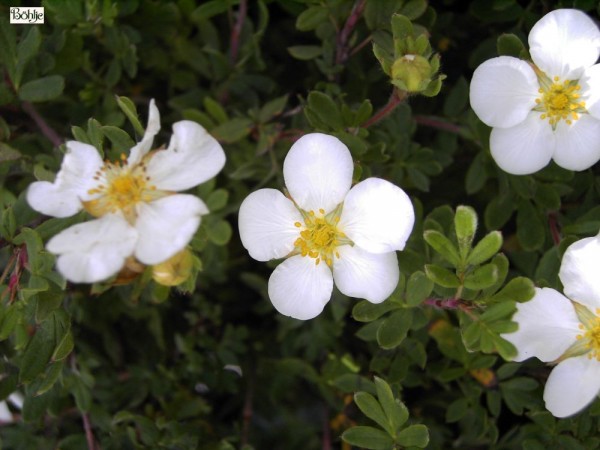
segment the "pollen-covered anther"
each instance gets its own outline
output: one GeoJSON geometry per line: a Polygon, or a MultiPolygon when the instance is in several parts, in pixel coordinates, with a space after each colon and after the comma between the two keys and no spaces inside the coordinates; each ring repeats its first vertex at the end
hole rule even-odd
{"type": "MultiPolygon", "coordinates": [[[[596,317],[590,323],[585,326],[581,324],[579,326],[580,329],[585,330],[583,334],[576,337],[579,340],[585,339],[585,344],[589,350],[587,355],[588,359],[595,359],[600,362],[600,317],[596,317]]],[[[598,308],[595,313],[600,314],[598,308]]]]}
{"type": "MultiPolygon", "coordinates": [[[[323,209],[318,209],[319,216],[312,210],[304,214],[304,228],[294,243],[300,255],[309,257],[315,259],[315,264],[319,265],[321,261],[325,262],[328,266],[332,267],[334,254],[339,260],[340,254],[336,249],[341,244],[340,240],[345,238],[345,234],[338,229],[339,217],[337,214],[333,217],[328,217],[323,209]]],[[[298,228],[302,228],[303,224],[295,221],[294,226],[298,228]]]]}
{"type": "Polygon", "coordinates": [[[579,100],[581,96],[579,93],[581,86],[575,81],[567,80],[560,82],[560,77],[554,77],[553,82],[548,81],[542,84],[543,87],[538,90],[540,97],[535,100],[536,106],[534,110],[541,112],[540,118],[543,120],[548,119],[550,124],[554,129],[560,120],[564,120],[567,124],[571,125],[574,120],[578,120],[581,113],[586,113],[585,102],[579,100]]]}

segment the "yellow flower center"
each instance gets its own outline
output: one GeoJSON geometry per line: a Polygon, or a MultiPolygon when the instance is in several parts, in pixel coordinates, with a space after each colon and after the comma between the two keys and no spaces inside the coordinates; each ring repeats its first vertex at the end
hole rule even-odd
{"type": "Polygon", "coordinates": [[[587,322],[587,326],[581,323],[579,327],[583,332],[583,334],[577,335],[577,339],[582,341],[588,350],[588,359],[595,359],[600,362],[600,316],[600,309],[596,309],[597,316],[587,322]]]}
{"type": "Polygon", "coordinates": [[[548,119],[550,125],[554,128],[559,121],[563,120],[570,125],[573,120],[579,119],[579,114],[587,112],[585,108],[585,102],[580,100],[581,96],[579,92],[582,87],[575,81],[567,80],[560,82],[560,77],[554,77],[554,81],[550,82],[547,78],[544,80],[540,80],[541,87],[538,92],[542,95],[535,100],[537,105],[534,110],[543,112],[541,119],[548,119]]]}
{"type": "Polygon", "coordinates": [[[294,223],[297,228],[304,228],[300,233],[294,244],[300,254],[314,259],[317,266],[322,260],[331,268],[334,256],[339,259],[340,255],[337,249],[338,246],[349,242],[345,234],[338,229],[339,215],[339,209],[336,209],[333,213],[326,215],[324,209],[319,209],[320,215],[316,215],[312,210],[307,213],[303,213],[304,219],[304,225],[300,222],[294,223]]]}
{"type": "Polygon", "coordinates": [[[92,200],[83,202],[84,208],[95,217],[99,217],[109,213],[114,213],[118,211],[122,211],[126,219],[132,223],[135,219],[135,205],[141,202],[148,202],[157,199],[167,194],[158,190],[150,183],[150,179],[147,175],[144,161],[132,166],[126,165],[126,156],[121,154],[121,161],[115,162],[105,162],[104,166],[95,174],[94,179],[98,181],[98,185],[88,191],[89,195],[99,195],[92,200]]]}

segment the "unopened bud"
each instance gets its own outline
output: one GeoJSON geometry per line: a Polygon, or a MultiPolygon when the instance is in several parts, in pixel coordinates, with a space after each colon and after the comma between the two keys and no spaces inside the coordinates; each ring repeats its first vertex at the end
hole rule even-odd
{"type": "Polygon", "coordinates": [[[395,61],[391,69],[392,83],[400,89],[410,92],[418,92],[424,90],[431,80],[432,72],[432,68],[428,60],[423,56],[411,54],[406,54],[395,61]]]}
{"type": "Polygon", "coordinates": [[[188,249],[184,249],[167,260],[159,264],[152,266],[152,278],[158,283],[165,286],[175,286],[180,284],[187,280],[191,274],[193,263],[192,253],[188,249]]]}

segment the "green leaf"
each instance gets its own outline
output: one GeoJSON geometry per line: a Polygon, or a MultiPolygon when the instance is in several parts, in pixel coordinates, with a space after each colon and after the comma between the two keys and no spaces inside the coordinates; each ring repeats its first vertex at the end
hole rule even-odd
{"type": "Polygon", "coordinates": [[[466,256],[468,253],[475,234],[477,229],[478,220],[477,219],[477,215],[474,209],[468,206],[461,205],[457,207],[454,219],[456,234],[459,246],[459,251],[462,256],[466,256]]]}
{"type": "Polygon", "coordinates": [[[51,75],[28,82],[22,85],[19,91],[19,98],[24,101],[35,102],[42,102],[54,99],[62,94],[64,87],[64,78],[59,75],[51,75]]]}
{"type": "Polygon", "coordinates": [[[402,7],[399,12],[410,20],[414,20],[421,16],[426,10],[428,5],[426,0],[408,0],[402,7]]]}
{"type": "Polygon", "coordinates": [[[191,20],[195,22],[202,22],[207,20],[215,16],[223,13],[228,11],[232,6],[239,3],[239,0],[229,0],[225,1],[221,0],[211,0],[202,3],[199,7],[194,10],[191,15],[191,20]]]}
{"type": "Polygon", "coordinates": [[[486,265],[479,267],[465,277],[464,282],[464,286],[469,289],[476,290],[480,290],[491,286],[498,281],[498,268],[493,264],[486,264],[486,265]]]}
{"type": "Polygon", "coordinates": [[[485,312],[480,316],[480,319],[485,321],[490,322],[496,321],[503,318],[510,317],[516,310],[515,301],[505,301],[503,302],[494,304],[486,308],[485,312]]]}
{"type": "Polygon", "coordinates": [[[0,162],[13,161],[18,159],[22,157],[21,152],[5,143],[0,142],[0,162]]]}
{"type": "Polygon", "coordinates": [[[217,245],[222,246],[227,244],[231,238],[232,234],[232,229],[230,224],[227,221],[221,220],[206,226],[208,227],[206,229],[208,238],[217,245]]]}
{"type": "Polygon", "coordinates": [[[497,51],[500,56],[511,56],[516,58],[520,58],[523,53],[527,51],[523,43],[516,35],[510,33],[506,33],[499,36],[497,42],[497,51]]]}
{"type": "Polygon", "coordinates": [[[39,27],[37,26],[31,26],[22,41],[17,45],[17,63],[15,77],[13,80],[14,87],[18,90],[21,80],[22,75],[28,62],[37,55],[42,39],[39,27]]]}
{"type": "Polygon", "coordinates": [[[475,265],[480,264],[493,257],[500,249],[503,243],[502,234],[498,231],[493,231],[488,234],[480,241],[476,245],[470,253],[467,259],[467,264],[475,265]]]}
{"type": "Polygon", "coordinates": [[[117,127],[113,126],[102,126],[101,129],[103,133],[110,141],[113,147],[113,149],[120,153],[125,153],[135,146],[134,142],[131,138],[128,133],[121,129],[117,127]]]}
{"type": "Polygon", "coordinates": [[[408,427],[400,432],[396,440],[397,443],[404,447],[413,447],[424,448],[428,445],[429,441],[429,435],[428,430],[426,426],[421,424],[416,424],[408,427]]]}
{"type": "Polygon", "coordinates": [[[535,287],[533,283],[530,279],[523,277],[516,277],[508,282],[505,287],[489,299],[490,301],[499,302],[513,301],[518,302],[522,302],[530,300],[535,294],[535,287]]]}
{"type": "Polygon", "coordinates": [[[389,450],[393,445],[393,440],[387,433],[375,428],[367,426],[357,426],[344,431],[341,437],[344,441],[351,445],[356,446],[359,448],[374,450],[389,450]]]}
{"type": "Polygon", "coordinates": [[[425,266],[425,273],[430,280],[439,285],[443,287],[452,288],[457,288],[461,285],[460,281],[456,275],[447,269],[437,265],[429,264],[425,266]]]}
{"type": "Polygon", "coordinates": [[[406,291],[406,301],[407,305],[412,307],[420,305],[431,293],[433,289],[433,282],[428,278],[426,274],[420,271],[417,271],[412,273],[408,281],[406,291]]]}
{"type": "Polygon", "coordinates": [[[354,401],[363,414],[375,422],[390,434],[393,434],[393,430],[390,430],[390,425],[380,403],[370,394],[366,392],[357,392],[354,396],[354,401]]]}
{"type": "Polygon", "coordinates": [[[395,436],[396,431],[408,420],[409,414],[405,405],[399,400],[395,398],[389,384],[383,379],[378,377],[374,377],[375,385],[378,399],[388,420],[393,431],[392,436],[395,436]]]}
{"type": "Polygon", "coordinates": [[[56,310],[45,321],[40,324],[24,351],[21,361],[19,377],[20,382],[26,383],[33,380],[39,373],[43,371],[53,354],[57,345],[62,342],[66,334],[70,333],[70,321],[68,316],[63,310],[56,310]]]}
{"type": "Polygon", "coordinates": [[[54,361],[60,361],[67,357],[72,351],[74,347],[74,340],[71,332],[69,330],[61,340],[56,347],[51,359],[54,361]]]}
{"type": "Polygon", "coordinates": [[[385,301],[381,303],[375,304],[365,300],[359,302],[353,307],[352,314],[354,319],[360,322],[372,322],[391,310],[398,308],[398,305],[390,301],[385,301]]]}
{"type": "Polygon", "coordinates": [[[210,193],[210,194],[206,199],[206,204],[208,208],[211,213],[219,210],[226,206],[229,196],[229,192],[224,189],[218,189],[210,193]]]}
{"type": "Polygon", "coordinates": [[[304,11],[297,17],[296,24],[296,28],[301,31],[309,31],[314,29],[318,26],[323,22],[327,20],[329,12],[327,8],[323,6],[311,6],[304,11]]]}
{"type": "MultiPolygon", "coordinates": [[[[311,91],[308,96],[308,105],[307,109],[310,109],[311,113],[317,116],[320,121],[329,127],[334,130],[341,130],[343,127],[343,123],[340,110],[337,104],[327,95],[321,92],[315,91],[311,91]]],[[[310,117],[306,117],[310,120],[310,117]]]]}
{"type": "Polygon", "coordinates": [[[7,306],[0,306],[0,341],[5,340],[12,333],[22,316],[20,312],[14,304],[11,304],[7,306]]]}
{"type": "Polygon", "coordinates": [[[209,97],[205,97],[203,103],[206,110],[210,116],[211,116],[220,124],[226,123],[229,119],[227,113],[223,107],[216,101],[209,97]]]}
{"type": "Polygon", "coordinates": [[[144,136],[144,128],[139,120],[137,109],[135,105],[128,97],[122,96],[116,96],[116,100],[119,107],[123,112],[126,116],[134,128],[135,132],[140,136],[144,136]]]}
{"type": "Polygon", "coordinates": [[[450,91],[444,103],[443,110],[445,116],[451,118],[458,117],[467,106],[468,102],[469,85],[464,77],[460,77],[450,91]]]}
{"type": "Polygon", "coordinates": [[[391,25],[392,29],[393,37],[395,41],[402,40],[408,37],[413,37],[414,31],[413,25],[409,18],[401,14],[393,14],[391,20],[391,25]]]}
{"type": "Polygon", "coordinates": [[[253,123],[250,119],[244,118],[235,118],[224,122],[211,130],[211,134],[219,141],[223,143],[233,143],[240,140],[249,134],[251,131],[253,123]]]}
{"type": "Polygon", "coordinates": [[[103,148],[103,143],[104,135],[102,130],[101,125],[96,119],[91,118],[88,120],[87,131],[87,135],[90,140],[92,145],[102,154],[103,148]]]}
{"type": "Polygon", "coordinates": [[[521,244],[525,250],[530,251],[536,250],[542,247],[545,239],[545,228],[538,212],[530,201],[521,201],[518,208],[516,221],[517,227],[517,236],[521,244]]]}
{"type": "Polygon", "coordinates": [[[315,58],[319,56],[323,53],[323,49],[319,46],[311,45],[300,45],[298,46],[291,46],[287,48],[290,55],[297,59],[302,60],[310,60],[315,58]]]}
{"type": "Polygon", "coordinates": [[[85,384],[81,378],[75,374],[70,378],[72,384],[70,392],[74,396],[76,405],[79,410],[83,412],[88,412],[92,405],[92,398],[90,390],[85,384]]]}
{"type": "Polygon", "coordinates": [[[389,349],[394,348],[401,344],[406,337],[408,331],[412,323],[412,314],[411,310],[406,310],[402,309],[394,312],[387,318],[386,318],[377,331],[377,340],[380,346],[385,349],[389,349]]]}
{"type": "Polygon", "coordinates": [[[484,216],[486,227],[489,229],[499,229],[503,227],[512,215],[515,208],[515,203],[513,196],[500,194],[500,195],[493,198],[488,204],[484,212],[484,216]]]}
{"type": "Polygon", "coordinates": [[[288,100],[288,95],[283,95],[285,96],[278,97],[268,102],[263,106],[261,108],[258,115],[258,120],[262,123],[266,122],[278,115],[282,113],[286,105],[288,100]]]}
{"type": "Polygon", "coordinates": [[[456,247],[446,236],[439,232],[434,230],[426,230],[424,233],[424,240],[438,253],[455,267],[457,267],[460,263],[461,258],[456,247]]]}
{"type": "Polygon", "coordinates": [[[42,395],[51,389],[59,378],[62,373],[62,370],[64,365],[64,361],[60,361],[50,365],[49,369],[46,372],[42,382],[35,392],[36,396],[42,395]]]}

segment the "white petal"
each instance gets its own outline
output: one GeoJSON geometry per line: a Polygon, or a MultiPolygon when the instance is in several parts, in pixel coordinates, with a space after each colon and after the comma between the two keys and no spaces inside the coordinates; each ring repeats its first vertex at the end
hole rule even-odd
{"type": "Polygon", "coordinates": [[[585,354],[579,357],[569,358],[558,364],[552,371],[546,383],[544,394],[545,407],[556,417],[563,418],[577,413],[583,409],[596,398],[600,389],[600,362],[594,359],[590,360],[585,354]]]}
{"type": "Polygon", "coordinates": [[[564,293],[573,300],[586,306],[594,312],[596,308],[600,308],[600,278],[598,268],[598,263],[600,260],[600,236],[593,237],[582,239],[569,246],[564,254],[559,272],[559,277],[564,287],[564,293]]]}
{"type": "Polygon", "coordinates": [[[221,146],[201,125],[191,121],[181,121],[173,124],[173,134],[168,149],[156,152],[149,161],[147,170],[153,184],[159,189],[163,190],[180,191],[188,189],[213,178],[223,167],[225,163],[225,154],[221,146]]]}
{"type": "Polygon", "coordinates": [[[75,225],[61,232],[50,240],[47,244],[47,248],[50,252],[58,255],[57,264],[58,269],[65,278],[73,282],[91,283],[103,280],[117,273],[122,267],[126,258],[133,254],[138,234],[121,215],[110,214],[96,220],[75,225]]]}
{"type": "Polygon", "coordinates": [[[555,149],[555,136],[547,120],[540,119],[540,113],[532,112],[522,123],[510,128],[493,128],[490,138],[490,148],[492,156],[500,168],[509,173],[517,175],[531,174],[545,167],[550,161],[555,149]]]}
{"type": "Polygon", "coordinates": [[[583,12],[573,9],[560,9],[548,13],[537,22],[531,30],[528,38],[531,56],[536,65],[551,78],[558,76],[562,79],[578,79],[585,68],[595,64],[600,54],[600,31],[592,19],[583,12]]]}
{"type": "Polygon", "coordinates": [[[535,99],[540,96],[538,92],[539,86],[534,70],[524,61],[508,56],[501,56],[487,61],[480,65],[475,71],[472,78],[470,88],[470,100],[471,106],[479,118],[489,126],[506,128],[514,126],[524,121],[528,114],[536,106],[535,99]]]}
{"type": "Polygon", "coordinates": [[[150,151],[155,135],[160,131],[160,116],[158,108],[156,107],[154,99],[151,99],[149,107],[148,123],[142,140],[130,150],[130,154],[128,158],[128,164],[132,166],[139,163],[142,159],[144,155],[150,151]]]}
{"type": "Polygon", "coordinates": [[[47,215],[57,217],[68,217],[74,215],[82,209],[81,201],[89,198],[88,190],[94,187],[98,183],[93,178],[98,170],[103,166],[103,162],[98,152],[93,146],[75,141],[70,141],[66,143],[67,149],[60,169],[53,184],[43,181],[31,183],[27,193],[27,200],[33,209],[47,215]]]}
{"type": "Polygon", "coordinates": [[[281,192],[274,189],[261,189],[250,194],[241,204],[238,217],[240,237],[243,245],[248,251],[251,257],[259,261],[265,261],[286,257],[294,248],[294,242],[299,236],[300,229],[294,225],[298,222],[304,224],[303,219],[291,200],[285,197],[281,192]]]}
{"type": "Polygon", "coordinates": [[[580,92],[582,97],[581,100],[585,101],[585,107],[590,114],[600,120],[600,64],[597,64],[587,69],[586,69],[579,82],[581,88],[580,92]]]}
{"type": "Polygon", "coordinates": [[[330,299],[333,288],[333,279],[329,267],[325,264],[316,265],[314,259],[297,255],[286,260],[276,267],[268,282],[268,294],[275,308],[283,315],[302,320],[312,319],[321,313],[324,307],[330,299]]]}
{"type": "Polygon", "coordinates": [[[413,227],[415,218],[412,203],[404,191],[390,182],[377,178],[369,178],[355,185],[346,196],[338,228],[345,233],[356,245],[372,253],[383,253],[403,249],[413,227]]]}
{"type": "Polygon", "coordinates": [[[559,292],[549,288],[536,288],[535,296],[529,301],[522,303],[517,303],[517,311],[511,319],[519,324],[518,330],[512,333],[503,334],[502,337],[515,345],[518,351],[515,361],[522,361],[534,356],[545,362],[553,361],[559,357],[576,341],[576,336],[582,332],[578,327],[580,323],[571,302],[559,292]]]}
{"type": "Polygon", "coordinates": [[[554,161],[561,167],[571,170],[579,171],[587,169],[596,163],[600,158],[600,120],[595,118],[588,114],[583,114],[570,125],[561,120],[558,124],[555,132],[556,140],[556,145],[555,152],[553,156],[554,161]]]}
{"type": "Polygon", "coordinates": [[[396,252],[378,254],[370,253],[356,246],[345,245],[337,248],[340,257],[334,259],[333,272],[335,284],[342,293],[350,297],[363,298],[373,303],[380,303],[389,297],[396,287],[399,280],[399,268],[396,252]]]}
{"type": "Polygon", "coordinates": [[[285,159],[283,169],[285,184],[294,201],[305,211],[324,209],[327,213],[333,210],[336,205],[342,202],[351,185],[353,169],[353,160],[347,147],[336,137],[320,133],[311,133],[303,136],[292,146],[285,159]]]}
{"type": "Polygon", "coordinates": [[[138,216],[135,227],[139,234],[139,239],[135,249],[135,256],[141,262],[147,265],[152,265],[160,263],[168,259],[184,248],[190,241],[200,225],[201,215],[209,213],[206,205],[198,198],[192,195],[182,194],[173,195],[148,203],[141,203],[137,205],[138,216]]]}
{"type": "Polygon", "coordinates": [[[7,404],[6,401],[0,401],[0,424],[4,424],[13,422],[13,416],[9,409],[7,404]]]}

